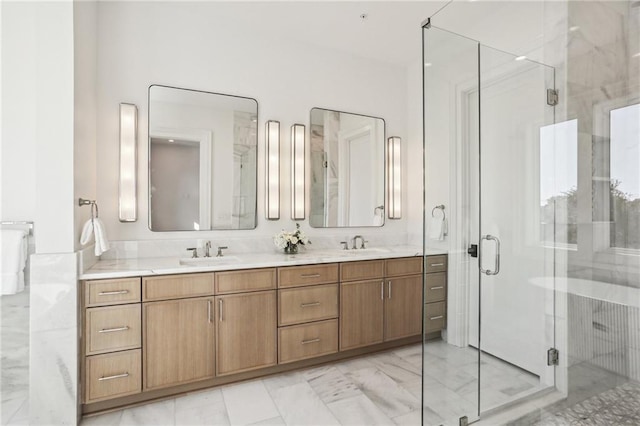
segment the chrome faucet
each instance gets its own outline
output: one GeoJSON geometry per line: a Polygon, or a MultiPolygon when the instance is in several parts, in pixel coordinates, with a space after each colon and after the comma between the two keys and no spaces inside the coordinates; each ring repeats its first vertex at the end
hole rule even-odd
{"type": "Polygon", "coordinates": [[[357,235],[353,237],[352,249],[356,249],[358,248],[356,242],[357,244],[357,239],[359,239],[361,240],[361,244],[360,248],[363,249],[365,248],[365,242],[364,238],[360,235],[357,235]]]}
{"type": "Polygon", "coordinates": [[[216,257],[222,257],[224,256],[223,251],[224,249],[228,249],[228,247],[226,246],[219,246],[217,249],[217,253],[216,257]]]}
{"type": "Polygon", "coordinates": [[[204,257],[211,257],[210,251],[211,247],[211,241],[207,241],[206,240],[204,249],[205,249],[204,257]]]}

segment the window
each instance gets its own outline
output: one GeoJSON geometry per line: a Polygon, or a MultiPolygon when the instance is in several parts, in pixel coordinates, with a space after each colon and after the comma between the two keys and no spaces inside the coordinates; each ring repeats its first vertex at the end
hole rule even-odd
{"type": "Polygon", "coordinates": [[[609,192],[609,216],[611,224],[610,235],[610,246],[615,248],[640,249],[640,103],[611,110],[609,115],[610,145],[609,167],[610,171],[609,192]]]}
{"type": "Polygon", "coordinates": [[[577,245],[577,120],[571,120],[540,128],[540,239],[545,242],[577,245]]]}

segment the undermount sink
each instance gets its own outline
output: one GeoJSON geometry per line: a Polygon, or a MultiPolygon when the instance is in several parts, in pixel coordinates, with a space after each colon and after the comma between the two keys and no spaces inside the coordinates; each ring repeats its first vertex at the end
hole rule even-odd
{"type": "Polygon", "coordinates": [[[239,258],[234,256],[223,256],[219,257],[211,257],[189,258],[182,258],[178,261],[181,265],[200,266],[212,266],[233,263],[239,261],[239,258]]]}

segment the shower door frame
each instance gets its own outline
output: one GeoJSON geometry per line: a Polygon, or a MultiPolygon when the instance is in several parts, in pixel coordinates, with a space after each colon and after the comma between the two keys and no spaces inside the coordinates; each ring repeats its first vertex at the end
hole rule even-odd
{"type": "MultiPolygon", "coordinates": [[[[480,265],[461,248],[469,247],[473,243],[480,244],[482,227],[481,216],[481,181],[482,113],[481,108],[483,87],[487,87],[487,81],[483,80],[482,67],[482,48],[491,48],[473,39],[477,46],[477,75],[469,80],[453,85],[450,89],[450,99],[455,100],[455,106],[449,105],[449,113],[455,115],[454,123],[451,127],[450,166],[457,173],[450,173],[450,210],[451,229],[456,231],[450,233],[451,239],[449,247],[449,279],[457,285],[449,287],[449,307],[455,309],[455,315],[448,315],[446,337],[447,342],[461,347],[470,345],[478,347],[478,392],[477,417],[478,421],[488,414],[512,404],[558,387],[557,367],[553,366],[540,379],[545,388],[540,389],[530,395],[502,404],[494,408],[484,409],[481,404],[482,393],[481,384],[483,379],[481,361],[483,355],[481,314],[482,310],[482,302],[481,289],[478,294],[478,300],[472,300],[471,285],[470,281],[476,273],[479,285],[482,281],[482,274],[479,269],[480,265]],[[478,306],[478,342],[471,342],[470,323],[473,319],[469,308],[475,302],[478,306]],[[477,140],[471,135],[470,124],[476,124],[478,133],[477,140]],[[478,235],[472,235],[472,220],[477,220],[478,235]],[[478,188],[475,208],[472,212],[474,185],[478,188]],[[477,109],[477,123],[471,123],[472,117],[471,108],[477,109]],[[477,92],[477,104],[474,106],[470,98],[473,92],[477,92]],[[465,288],[461,283],[469,283],[465,288]]],[[[552,348],[556,348],[556,320],[555,253],[553,251],[553,287],[545,289],[545,298],[551,295],[553,299],[553,308],[552,323],[544,327],[554,330],[551,339],[545,340],[552,348]]],[[[504,81],[527,71],[518,68],[489,81],[489,85],[504,81]]],[[[552,89],[556,88],[556,69],[545,64],[534,62],[538,67],[544,67],[552,72],[552,89]]],[[[423,69],[423,104],[426,112],[426,75],[423,69]]],[[[423,56],[425,51],[424,38],[430,26],[425,26],[423,30],[423,56]]],[[[423,134],[427,138],[426,119],[423,115],[423,134]]],[[[545,126],[556,123],[554,109],[550,123],[544,122],[545,126]]],[[[460,37],[469,38],[440,28],[433,27],[460,37]]],[[[533,217],[539,219],[540,212],[536,210],[533,217]]],[[[425,194],[424,212],[428,211],[425,194]]],[[[548,347],[540,347],[540,351],[547,351],[548,347]]],[[[546,266],[547,258],[543,257],[542,261],[546,266]]],[[[531,232],[527,229],[526,234],[528,238],[531,232]]],[[[539,163],[539,144],[537,158],[539,163]]]]}

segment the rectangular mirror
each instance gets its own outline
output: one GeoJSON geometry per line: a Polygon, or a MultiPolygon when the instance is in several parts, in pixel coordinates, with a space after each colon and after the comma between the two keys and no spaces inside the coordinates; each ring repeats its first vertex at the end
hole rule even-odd
{"type": "Polygon", "coordinates": [[[312,108],[310,116],[310,159],[311,163],[310,190],[310,225],[317,228],[332,227],[357,227],[380,226],[384,224],[385,152],[385,121],[379,118],[318,108],[312,108]]]}
{"type": "Polygon", "coordinates": [[[256,227],[257,185],[257,120],[258,108],[256,99],[156,85],[151,85],[149,91],[149,227],[153,231],[221,230],[232,229],[252,229],[256,227]]]}

